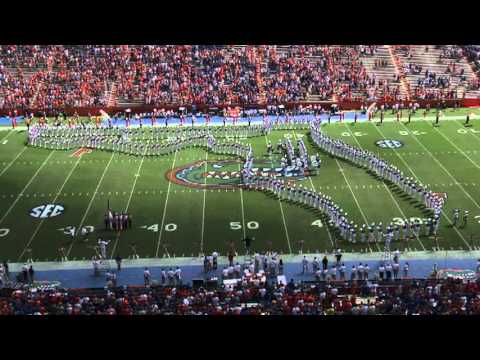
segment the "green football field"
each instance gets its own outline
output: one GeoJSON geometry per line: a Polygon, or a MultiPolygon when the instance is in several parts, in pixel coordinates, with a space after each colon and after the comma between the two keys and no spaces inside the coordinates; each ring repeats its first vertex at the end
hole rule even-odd
{"type": "MultiPolygon", "coordinates": [[[[132,255],[132,244],[140,257],[149,258],[153,257],[196,256],[216,250],[225,255],[229,241],[234,241],[238,252],[244,254],[242,239],[245,235],[254,237],[252,248],[259,251],[272,250],[282,253],[313,253],[331,251],[335,247],[357,252],[383,251],[380,244],[349,244],[328,227],[322,214],[294,203],[279,200],[260,192],[235,189],[199,189],[168,181],[166,174],[170,170],[208,159],[207,171],[217,162],[233,158],[196,149],[182,150],[175,154],[158,157],[133,156],[97,150],[75,157],[74,151],[50,150],[27,147],[25,130],[2,130],[0,134],[0,252],[2,260],[23,261],[31,258],[38,262],[60,260],[62,247],[70,260],[89,259],[95,254],[95,246],[98,236],[110,240],[107,253],[113,257],[119,254],[125,258],[132,255]],[[120,233],[104,230],[104,217],[108,200],[113,211],[131,213],[134,227],[120,233]],[[84,227],[93,232],[84,237],[79,235],[72,239],[66,232],[73,227],[77,230],[84,227]],[[47,204],[52,204],[48,213],[58,215],[42,218],[31,216],[42,211],[47,204]]],[[[480,248],[480,240],[477,235],[480,228],[480,126],[464,127],[461,120],[442,121],[440,127],[433,127],[431,121],[399,122],[385,122],[380,127],[372,123],[334,123],[323,125],[322,130],[353,145],[373,151],[400,168],[407,174],[427,184],[436,192],[445,192],[448,196],[437,239],[423,236],[408,242],[396,242],[393,247],[415,251],[437,249],[443,250],[480,248]],[[454,207],[470,211],[468,226],[457,228],[450,226],[454,207]],[[378,140],[394,140],[401,143],[399,148],[378,147],[378,140]]],[[[329,195],[346,210],[356,223],[388,223],[406,218],[424,219],[430,214],[417,202],[393,186],[378,180],[364,170],[323,153],[306,140],[309,155],[319,152],[323,164],[319,174],[298,181],[304,186],[329,195]]],[[[266,155],[266,143],[269,139],[274,145],[288,135],[293,140],[304,135],[308,140],[308,130],[275,130],[266,136],[240,140],[254,146],[255,158],[267,166],[276,164],[280,154],[266,155]]],[[[238,170],[240,165],[232,162],[224,168],[230,171],[238,170]]],[[[207,184],[215,180],[204,178],[207,184]]]]}

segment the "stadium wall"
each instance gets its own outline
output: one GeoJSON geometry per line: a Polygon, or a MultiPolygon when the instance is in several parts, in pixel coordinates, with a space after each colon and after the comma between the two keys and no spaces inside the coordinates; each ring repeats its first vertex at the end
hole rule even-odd
{"type": "MultiPolygon", "coordinates": [[[[108,114],[123,113],[128,107],[134,112],[142,113],[145,112],[151,112],[155,109],[176,110],[180,107],[184,107],[190,111],[193,105],[169,104],[171,105],[146,105],[128,106],[106,107],[71,107],[56,109],[62,112],[64,111],[70,116],[77,112],[79,116],[97,115],[100,110],[105,110],[108,114]]],[[[367,107],[373,103],[372,101],[365,102],[359,101],[342,101],[338,102],[328,101],[323,102],[298,102],[285,104],[286,109],[291,109],[300,105],[304,106],[315,105],[320,105],[324,108],[328,108],[333,104],[338,104],[342,110],[359,110],[363,104],[367,107]]],[[[411,102],[419,103],[420,107],[426,107],[429,103],[431,108],[442,104],[453,108],[456,102],[459,107],[467,107],[480,106],[480,99],[452,99],[450,100],[413,100],[409,102],[403,101],[407,104],[411,102]]],[[[225,108],[230,108],[239,107],[247,109],[264,109],[268,106],[266,104],[216,105],[205,105],[201,104],[195,106],[196,111],[215,110],[221,110],[225,108]]],[[[19,115],[32,112],[36,113],[45,111],[47,116],[51,116],[53,112],[53,107],[46,109],[17,109],[19,115]]],[[[8,115],[13,109],[0,109],[0,116],[8,115]]],[[[399,101],[377,101],[376,105],[387,104],[394,104],[399,101]]]]}

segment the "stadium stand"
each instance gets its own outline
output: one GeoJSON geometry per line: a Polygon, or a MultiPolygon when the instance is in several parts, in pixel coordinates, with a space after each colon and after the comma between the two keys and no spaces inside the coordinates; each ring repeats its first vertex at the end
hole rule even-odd
{"type": "Polygon", "coordinates": [[[478,98],[478,79],[474,71],[478,68],[478,51],[473,47],[445,46],[332,46],[305,46],[301,45],[289,46],[200,46],[196,45],[138,46],[123,46],[95,45],[75,46],[1,45],[0,50],[0,108],[35,108],[115,106],[182,104],[231,105],[297,102],[385,100],[424,99],[478,98]]]}
{"type": "Polygon", "coordinates": [[[480,291],[479,284],[475,282],[464,282],[452,279],[444,280],[404,280],[395,282],[361,281],[304,283],[272,284],[252,277],[232,286],[224,286],[217,288],[182,286],[171,286],[135,287],[108,289],[56,289],[32,291],[26,290],[15,290],[0,296],[0,315],[7,315],[253,315],[453,315],[480,315],[480,291]]]}

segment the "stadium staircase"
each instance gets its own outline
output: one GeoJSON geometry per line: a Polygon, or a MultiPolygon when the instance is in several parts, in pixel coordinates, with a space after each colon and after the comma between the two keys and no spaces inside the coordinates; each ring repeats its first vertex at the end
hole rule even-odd
{"type": "MultiPolygon", "coordinates": [[[[387,46],[378,46],[374,55],[361,55],[360,59],[367,72],[369,78],[375,78],[375,83],[377,84],[381,82],[392,87],[399,86],[400,99],[405,99],[408,97],[408,93],[407,89],[400,81],[396,80],[397,76],[397,73],[388,48],[387,46]],[[380,67],[375,67],[375,61],[382,60],[386,62],[386,66],[380,67]]],[[[385,97],[385,87],[381,87],[376,91],[372,88],[367,90],[370,101],[385,97]]]]}
{"type": "Polygon", "coordinates": [[[107,106],[108,108],[113,107],[117,105],[117,87],[116,82],[111,82],[109,85],[107,81],[105,97],[107,106]]]}
{"type": "Polygon", "coordinates": [[[395,72],[400,81],[401,87],[406,96],[406,100],[410,100],[412,94],[410,85],[407,79],[406,80],[406,75],[404,71],[403,63],[400,57],[396,53],[396,47],[394,46],[386,45],[386,47],[390,56],[391,61],[395,69],[395,72]]]}
{"type": "Polygon", "coordinates": [[[267,100],[266,95],[266,93],[264,89],[263,74],[265,72],[266,66],[263,55],[263,51],[259,51],[255,48],[253,52],[254,59],[256,68],[256,80],[259,91],[259,103],[262,104],[266,104],[267,100]]]}

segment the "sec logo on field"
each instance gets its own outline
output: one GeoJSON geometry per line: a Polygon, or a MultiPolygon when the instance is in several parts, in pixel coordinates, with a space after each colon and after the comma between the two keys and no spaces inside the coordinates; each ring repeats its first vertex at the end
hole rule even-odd
{"type": "Polygon", "coordinates": [[[30,216],[31,216],[35,218],[45,219],[55,217],[60,215],[65,211],[64,206],[57,204],[44,204],[46,205],[41,205],[34,208],[30,210],[30,216]]]}
{"type": "Polygon", "coordinates": [[[385,148],[395,149],[403,147],[404,144],[400,141],[396,140],[385,139],[383,140],[379,140],[375,143],[378,147],[385,148]]]}

